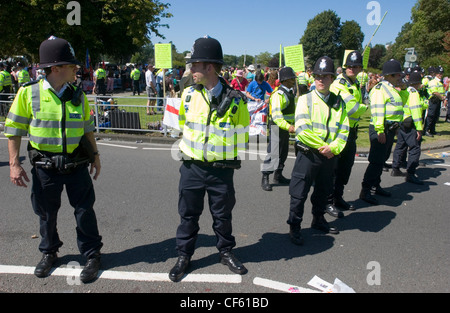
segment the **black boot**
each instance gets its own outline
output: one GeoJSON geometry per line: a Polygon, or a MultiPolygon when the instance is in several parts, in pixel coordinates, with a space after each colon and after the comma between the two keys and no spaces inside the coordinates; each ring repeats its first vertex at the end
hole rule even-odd
{"type": "Polygon", "coordinates": [[[179,256],[177,262],[173,268],[171,270],[169,274],[169,279],[174,282],[177,282],[181,280],[184,275],[186,271],[186,270],[190,264],[190,257],[188,256],[179,256]]]}
{"type": "Polygon", "coordinates": [[[57,260],[57,254],[55,253],[50,253],[48,254],[43,254],[41,261],[38,263],[35,269],[34,273],[37,277],[41,278],[46,277],[48,276],[51,270],[53,265],[57,260]]]}
{"type": "Polygon", "coordinates": [[[346,202],[342,197],[343,196],[338,196],[334,198],[334,205],[340,209],[341,210],[355,210],[354,206],[346,202]]]}
{"type": "Polygon", "coordinates": [[[378,195],[386,197],[391,197],[391,193],[387,191],[382,188],[380,187],[382,186],[378,186],[376,187],[375,188],[375,194],[378,195]]]}
{"type": "Polygon", "coordinates": [[[406,173],[401,171],[399,168],[393,168],[392,167],[391,176],[398,177],[405,177],[406,175],[406,173]]]}
{"type": "Polygon", "coordinates": [[[338,228],[330,226],[326,220],[325,219],[323,215],[317,216],[314,215],[313,218],[311,225],[312,228],[319,230],[325,233],[338,234],[339,234],[338,228]]]}
{"type": "Polygon", "coordinates": [[[405,179],[406,182],[408,182],[419,185],[424,185],[424,182],[418,179],[415,174],[412,174],[408,173],[405,179]]]}
{"type": "Polygon", "coordinates": [[[359,198],[364,201],[374,205],[378,205],[379,204],[378,200],[374,197],[372,196],[370,188],[365,188],[363,187],[360,193],[360,194],[359,198]]]}
{"type": "Polygon", "coordinates": [[[269,182],[269,174],[264,174],[263,173],[261,186],[264,191],[272,191],[272,187],[269,182]]]}
{"type": "Polygon", "coordinates": [[[96,252],[88,258],[88,260],[85,266],[80,274],[80,279],[83,283],[87,283],[92,281],[97,278],[100,267],[101,266],[100,257],[101,256],[99,252],[96,252]]]}
{"type": "Polygon", "coordinates": [[[289,234],[291,242],[295,244],[296,245],[303,245],[304,241],[302,236],[301,233],[301,229],[300,225],[290,225],[290,229],[289,234]]]}
{"type": "Polygon", "coordinates": [[[274,182],[276,184],[288,185],[290,183],[290,179],[285,178],[282,174],[282,171],[280,170],[276,170],[274,173],[273,183],[274,182]]]}
{"type": "Polygon", "coordinates": [[[344,215],[334,204],[327,204],[325,211],[327,213],[333,217],[337,218],[341,218],[345,216],[344,215]]]}
{"type": "Polygon", "coordinates": [[[226,251],[228,252],[221,252],[220,255],[220,262],[225,265],[227,265],[229,269],[233,272],[237,274],[243,275],[247,273],[248,271],[244,265],[235,257],[231,251],[226,251]]]}

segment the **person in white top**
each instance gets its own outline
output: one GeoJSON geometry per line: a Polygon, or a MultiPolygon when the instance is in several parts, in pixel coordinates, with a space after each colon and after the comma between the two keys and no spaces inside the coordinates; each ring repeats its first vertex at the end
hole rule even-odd
{"type": "Polygon", "coordinates": [[[146,84],[146,89],[148,97],[147,106],[147,115],[151,115],[155,114],[154,108],[156,101],[156,99],[151,99],[156,96],[156,81],[155,77],[153,73],[154,67],[153,65],[149,64],[147,68],[147,70],[145,74],[146,84]]]}

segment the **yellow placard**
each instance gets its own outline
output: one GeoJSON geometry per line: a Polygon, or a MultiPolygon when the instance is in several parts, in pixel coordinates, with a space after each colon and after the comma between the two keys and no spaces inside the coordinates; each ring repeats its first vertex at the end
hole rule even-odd
{"type": "Polygon", "coordinates": [[[371,48],[369,47],[367,47],[364,52],[363,59],[363,69],[367,70],[368,68],[368,63],[369,61],[371,48]]]}
{"type": "Polygon", "coordinates": [[[172,67],[172,44],[168,43],[170,44],[156,44],[154,45],[155,53],[155,68],[164,69],[171,69],[172,67]]]}
{"type": "Polygon", "coordinates": [[[345,50],[343,61],[342,65],[345,66],[346,60],[347,60],[347,56],[353,51],[355,50],[345,50]]]}
{"type": "Polygon", "coordinates": [[[295,72],[305,71],[304,58],[303,51],[303,47],[301,44],[299,45],[284,47],[284,49],[285,65],[292,68],[295,72]]]}

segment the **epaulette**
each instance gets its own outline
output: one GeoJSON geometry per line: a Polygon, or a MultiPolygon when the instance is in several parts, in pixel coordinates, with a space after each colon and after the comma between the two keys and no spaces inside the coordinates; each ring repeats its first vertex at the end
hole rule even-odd
{"type": "Polygon", "coordinates": [[[382,85],[382,83],[380,83],[378,84],[377,85],[375,88],[378,90],[381,89],[382,85]]]}
{"type": "Polygon", "coordinates": [[[34,80],[36,81],[31,81],[24,84],[22,87],[26,87],[39,83],[40,80],[34,80]]]}
{"type": "Polygon", "coordinates": [[[341,78],[339,82],[340,84],[345,85],[346,85],[346,81],[345,78],[341,78]]]}

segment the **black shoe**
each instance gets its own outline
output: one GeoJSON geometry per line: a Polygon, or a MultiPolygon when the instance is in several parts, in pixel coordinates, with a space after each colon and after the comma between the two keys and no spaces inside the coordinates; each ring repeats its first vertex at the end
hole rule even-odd
{"type": "Polygon", "coordinates": [[[386,197],[391,197],[391,193],[385,190],[379,186],[378,185],[375,189],[375,194],[378,195],[386,197]]]}
{"type": "Polygon", "coordinates": [[[57,260],[57,254],[55,253],[50,253],[48,254],[43,254],[41,261],[38,263],[35,269],[34,273],[37,277],[41,278],[46,277],[48,276],[51,270],[53,265],[57,260]]]}
{"type": "Polygon", "coordinates": [[[401,171],[400,169],[396,168],[392,168],[391,175],[391,176],[398,177],[405,177],[406,175],[406,173],[401,171]]]}
{"type": "Polygon", "coordinates": [[[348,203],[341,197],[337,197],[335,198],[334,199],[334,205],[337,207],[341,210],[351,210],[351,211],[355,210],[354,206],[348,203]]]}
{"type": "Polygon", "coordinates": [[[87,283],[92,281],[97,278],[99,270],[101,265],[100,258],[100,253],[98,252],[93,254],[93,255],[89,257],[87,262],[80,274],[80,279],[83,283],[87,283]]]}
{"type": "Polygon", "coordinates": [[[273,180],[274,184],[277,184],[286,185],[290,184],[290,179],[285,178],[282,174],[282,172],[277,170],[278,171],[275,171],[273,180]]]}
{"type": "Polygon", "coordinates": [[[383,167],[383,171],[388,172],[390,168],[391,170],[392,166],[392,165],[385,163],[384,163],[383,167]]]}
{"type": "Polygon", "coordinates": [[[326,207],[325,212],[332,216],[336,218],[340,218],[344,217],[344,215],[337,207],[332,204],[328,204],[326,207]]]}
{"type": "Polygon", "coordinates": [[[264,191],[272,191],[272,187],[269,182],[269,174],[264,174],[263,173],[261,186],[264,191]]]}
{"type": "Polygon", "coordinates": [[[408,182],[419,185],[424,185],[424,182],[418,179],[415,174],[410,174],[408,173],[405,179],[406,182],[408,182]]]}
{"type": "Polygon", "coordinates": [[[363,188],[360,193],[360,194],[359,198],[364,201],[374,205],[378,205],[379,203],[377,199],[371,195],[371,193],[370,189],[363,188]]]}
{"type": "Polygon", "coordinates": [[[427,130],[424,134],[425,136],[429,137],[433,137],[435,136],[428,131],[427,130]]]}
{"type": "Polygon", "coordinates": [[[330,226],[328,223],[325,219],[323,215],[320,216],[313,216],[313,219],[311,225],[312,228],[319,230],[325,233],[338,234],[339,234],[338,228],[330,226]]]}
{"type": "Polygon", "coordinates": [[[429,133],[435,136],[440,136],[441,134],[435,131],[429,131],[429,133]]]}
{"type": "Polygon", "coordinates": [[[445,121],[446,123],[450,123],[450,119],[446,119],[445,121]]]}
{"type": "Polygon", "coordinates": [[[190,264],[190,257],[188,256],[179,256],[177,262],[173,268],[171,270],[169,274],[169,279],[174,282],[176,282],[180,281],[185,274],[186,270],[190,264]]]}
{"type": "Polygon", "coordinates": [[[290,229],[289,234],[291,242],[295,244],[296,245],[303,245],[304,243],[303,237],[302,237],[301,233],[301,229],[300,225],[290,225],[290,229]]]}
{"type": "Polygon", "coordinates": [[[227,251],[227,252],[220,253],[220,258],[221,258],[220,262],[225,265],[227,265],[229,269],[233,272],[237,274],[243,275],[247,273],[248,271],[242,263],[235,257],[231,251],[227,251]]]}

